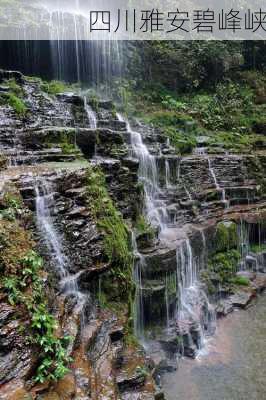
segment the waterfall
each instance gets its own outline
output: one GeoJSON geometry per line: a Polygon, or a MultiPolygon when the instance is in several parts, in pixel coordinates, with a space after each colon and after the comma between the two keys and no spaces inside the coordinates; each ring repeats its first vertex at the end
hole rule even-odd
{"type": "Polygon", "coordinates": [[[82,311],[85,305],[86,300],[86,296],[79,291],[77,280],[79,275],[71,275],[68,271],[69,261],[64,252],[62,242],[62,238],[57,231],[55,227],[51,212],[51,209],[54,209],[54,202],[53,189],[48,181],[35,182],[36,206],[36,216],[37,228],[43,240],[48,251],[51,262],[59,279],[60,291],[67,296],[71,295],[74,296],[77,302],[77,307],[83,320],[82,311]]]}
{"type": "Polygon", "coordinates": [[[226,208],[229,208],[230,204],[228,200],[226,198],[226,194],[225,189],[222,189],[219,184],[214,170],[212,166],[211,165],[211,161],[209,157],[207,157],[209,170],[214,182],[215,186],[217,190],[217,191],[221,192],[221,199],[225,205],[226,208]]]}
{"type": "Polygon", "coordinates": [[[143,297],[142,274],[145,267],[145,259],[141,254],[138,249],[135,235],[132,230],[132,243],[133,253],[135,260],[135,265],[134,270],[133,277],[136,287],[134,307],[134,331],[136,335],[140,340],[144,341],[144,306],[143,297]]]}
{"type": "Polygon", "coordinates": [[[171,188],[171,175],[169,161],[167,160],[165,160],[165,171],[166,187],[167,189],[171,188]]]}
{"type": "MultiPolygon", "coordinates": [[[[186,325],[190,331],[192,325],[197,327],[199,339],[197,346],[198,348],[202,347],[204,339],[205,332],[210,330],[209,327],[215,321],[214,312],[199,282],[199,271],[202,267],[201,262],[205,263],[206,240],[203,232],[201,232],[203,244],[203,254],[199,258],[194,257],[192,248],[189,239],[185,240],[176,250],[176,274],[174,274],[175,285],[172,284],[172,277],[168,277],[166,272],[164,283],[165,290],[164,294],[166,327],[166,333],[170,328],[170,321],[173,316],[170,307],[169,288],[173,289],[178,296],[177,313],[176,318],[178,325],[186,325]]],[[[158,172],[157,168],[156,159],[149,151],[147,147],[143,142],[141,134],[131,129],[129,123],[127,123],[127,130],[130,135],[132,151],[132,155],[139,160],[139,180],[143,183],[145,199],[145,207],[144,211],[147,219],[153,226],[159,226],[161,233],[168,228],[168,216],[166,204],[162,199],[165,192],[159,186],[158,172]]],[[[136,286],[134,321],[135,334],[143,343],[145,339],[145,325],[144,292],[143,282],[145,275],[146,262],[145,257],[139,252],[134,232],[132,235],[132,244],[135,258],[134,279],[136,286]]],[[[166,186],[170,185],[170,169],[166,159],[165,165],[166,173],[166,186]]],[[[178,168],[177,178],[180,179],[180,162],[178,168]]],[[[189,199],[193,198],[185,186],[189,199]]],[[[116,118],[123,120],[119,113],[116,118]]],[[[164,239],[162,233],[159,238],[164,239]]]]}
{"type": "Polygon", "coordinates": [[[139,160],[139,180],[143,183],[145,198],[145,208],[147,218],[150,223],[155,226],[159,226],[161,233],[166,228],[168,221],[168,215],[165,203],[160,197],[162,193],[159,187],[159,179],[155,156],[151,155],[147,147],[143,142],[142,137],[140,133],[132,130],[128,122],[127,125],[127,129],[130,134],[132,150],[133,155],[139,160]]]}
{"type": "Polygon", "coordinates": [[[88,97],[84,96],[84,108],[86,112],[89,121],[89,125],[91,129],[97,129],[97,119],[96,114],[88,104],[87,102],[87,98],[88,97]]]}
{"type": "MultiPolygon", "coordinates": [[[[199,349],[203,347],[205,332],[212,334],[215,329],[216,322],[215,311],[209,302],[206,294],[200,285],[198,280],[199,276],[200,264],[196,257],[194,257],[191,245],[189,239],[187,239],[177,248],[176,255],[178,286],[179,297],[178,301],[177,318],[179,328],[186,332],[190,331],[191,327],[196,326],[198,333],[198,337],[197,346],[199,349]]],[[[203,254],[205,250],[205,237],[203,232],[201,232],[203,238],[203,254]]],[[[202,258],[205,258],[204,253],[202,258]]]]}
{"type": "Polygon", "coordinates": [[[211,161],[209,157],[207,158],[208,160],[208,164],[210,173],[213,179],[216,189],[219,191],[221,190],[220,185],[218,183],[214,170],[211,165],[211,161]]]}

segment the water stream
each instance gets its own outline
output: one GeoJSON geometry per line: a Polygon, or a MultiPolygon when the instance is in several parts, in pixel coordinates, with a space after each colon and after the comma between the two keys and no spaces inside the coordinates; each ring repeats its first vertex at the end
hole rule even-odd
{"type": "Polygon", "coordinates": [[[265,361],[266,353],[265,339],[266,329],[266,321],[265,317],[266,309],[266,295],[264,294],[258,300],[256,305],[244,311],[235,311],[234,313],[219,321],[216,335],[212,338],[208,345],[208,353],[200,357],[196,360],[182,359],[180,367],[177,372],[164,375],[162,378],[163,389],[167,400],[262,400],[266,398],[265,378],[266,374],[266,365],[265,361]]]}
{"type": "Polygon", "coordinates": [[[84,106],[88,119],[89,123],[89,127],[92,129],[97,129],[97,120],[96,113],[92,110],[91,106],[87,103],[87,98],[88,97],[84,96],[84,106]]]}
{"type": "Polygon", "coordinates": [[[49,253],[49,257],[52,265],[59,280],[60,292],[66,296],[72,296],[76,299],[77,305],[77,309],[81,314],[82,320],[83,318],[82,311],[86,302],[86,298],[85,294],[81,293],[78,287],[77,279],[78,275],[71,275],[68,271],[69,261],[64,252],[62,242],[62,238],[56,229],[51,211],[52,209],[54,212],[54,192],[53,188],[48,181],[42,180],[36,180],[35,186],[36,202],[36,217],[37,227],[40,234],[49,253]]]}
{"type": "Polygon", "coordinates": [[[218,192],[221,192],[221,199],[225,205],[226,208],[229,208],[229,202],[226,198],[226,192],[224,188],[221,188],[218,182],[214,169],[211,164],[211,161],[209,157],[207,157],[209,170],[214,182],[216,188],[218,192]]]}
{"type": "MultiPolygon", "coordinates": [[[[204,332],[209,331],[209,321],[213,326],[215,320],[213,311],[203,290],[200,286],[198,280],[200,267],[193,257],[193,252],[188,238],[176,249],[176,260],[177,272],[175,276],[176,284],[176,292],[179,299],[177,307],[176,320],[180,326],[187,325],[186,331],[190,332],[190,325],[196,325],[199,332],[199,339],[198,348],[202,347],[204,339],[204,332]],[[203,308],[206,312],[201,312],[203,308]]],[[[159,240],[166,240],[168,230],[171,229],[166,204],[162,197],[170,186],[170,171],[169,162],[165,160],[166,178],[166,188],[160,188],[159,181],[159,175],[155,157],[150,153],[148,148],[144,143],[142,139],[142,135],[131,128],[129,123],[127,123],[127,129],[130,134],[132,151],[132,155],[139,160],[139,181],[143,183],[145,207],[144,214],[147,220],[154,226],[159,227],[159,240]]],[[[132,240],[135,257],[135,268],[134,277],[136,285],[135,314],[135,332],[138,338],[143,340],[145,335],[145,327],[143,297],[143,279],[146,265],[145,258],[138,249],[135,235],[132,240]]],[[[168,287],[168,282],[170,278],[166,274],[164,283],[165,287],[165,311],[166,329],[168,330],[170,326],[170,311],[168,287]]],[[[122,115],[117,116],[122,121],[122,115]]],[[[187,195],[191,200],[191,195],[187,195]]]]}

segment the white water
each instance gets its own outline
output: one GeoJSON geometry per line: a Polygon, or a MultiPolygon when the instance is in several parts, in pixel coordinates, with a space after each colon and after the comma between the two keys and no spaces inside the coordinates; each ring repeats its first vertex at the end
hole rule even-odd
{"type": "Polygon", "coordinates": [[[68,269],[69,261],[63,251],[62,240],[54,225],[53,219],[50,210],[54,208],[54,204],[53,189],[47,181],[40,182],[36,182],[35,186],[36,200],[36,209],[37,227],[49,252],[49,256],[52,262],[52,264],[59,278],[60,289],[63,294],[68,295],[72,295],[76,298],[78,310],[82,312],[86,299],[85,295],[79,291],[77,281],[78,275],[73,275],[69,274],[68,269]]]}
{"type": "Polygon", "coordinates": [[[170,165],[168,160],[165,160],[165,170],[166,188],[168,189],[172,187],[171,182],[171,176],[170,165]]]}
{"type": "Polygon", "coordinates": [[[211,165],[211,161],[209,157],[208,160],[208,162],[209,170],[213,179],[214,183],[216,187],[216,189],[220,191],[221,189],[219,184],[218,183],[215,172],[214,171],[214,170],[211,165]]]}
{"type": "MultiPolygon", "coordinates": [[[[178,325],[189,326],[190,323],[197,323],[200,330],[200,349],[204,344],[204,333],[215,329],[216,321],[215,312],[209,302],[207,296],[201,287],[199,281],[200,262],[193,257],[193,253],[189,239],[186,239],[177,250],[176,254],[179,297],[177,315],[178,325]],[[203,306],[206,305],[206,311],[203,312],[203,306]]],[[[203,252],[205,251],[205,237],[202,231],[203,243],[203,252]]],[[[203,263],[205,261],[205,257],[203,253],[203,263]]]]}
{"type": "Polygon", "coordinates": [[[84,106],[89,122],[90,128],[93,129],[97,129],[97,119],[96,114],[89,105],[88,105],[86,96],[84,96],[84,106]]]}
{"type": "MultiPolygon", "coordinates": [[[[186,239],[176,252],[176,257],[177,269],[175,289],[179,297],[178,308],[176,317],[178,322],[185,321],[196,322],[201,330],[201,342],[203,343],[204,336],[203,332],[206,324],[202,310],[203,302],[207,307],[207,312],[211,309],[206,295],[198,283],[200,264],[193,258],[193,253],[189,239],[186,239]]],[[[165,202],[161,199],[164,194],[159,186],[158,172],[155,157],[151,155],[147,147],[143,142],[140,132],[133,131],[128,122],[127,129],[130,134],[132,150],[132,155],[139,160],[139,180],[143,183],[145,198],[145,208],[144,212],[148,222],[155,226],[159,226],[161,233],[167,228],[168,220],[167,210],[165,202]]],[[[138,338],[143,339],[145,326],[144,315],[143,280],[146,264],[145,259],[138,249],[134,234],[132,240],[133,248],[136,261],[135,265],[134,278],[136,285],[135,314],[135,332],[138,338]]],[[[165,304],[166,328],[170,328],[169,284],[167,274],[165,277],[165,304]]],[[[166,186],[170,187],[170,167],[167,159],[165,164],[166,186]]],[[[179,162],[177,178],[180,179],[180,164],[179,162]]],[[[204,236],[203,245],[203,252],[205,252],[206,243],[204,236]]],[[[189,199],[193,198],[185,186],[189,199]]],[[[122,116],[118,114],[118,119],[122,121],[122,116]]]]}
{"type": "Polygon", "coordinates": [[[166,228],[168,221],[168,215],[165,202],[161,198],[162,192],[159,186],[158,169],[157,171],[156,158],[152,155],[151,155],[147,147],[143,142],[142,137],[140,133],[132,130],[129,123],[127,123],[127,129],[130,134],[133,155],[139,160],[139,180],[143,183],[145,198],[145,214],[148,221],[154,226],[159,226],[161,233],[166,228]]]}
{"type": "Polygon", "coordinates": [[[201,147],[196,147],[193,152],[195,155],[202,156],[206,155],[207,151],[207,148],[201,147]]]}
{"type": "Polygon", "coordinates": [[[224,203],[226,208],[229,208],[230,204],[228,200],[226,198],[226,194],[225,189],[222,189],[219,184],[214,170],[212,166],[211,165],[211,161],[209,157],[207,158],[208,162],[209,170],[214,182],[215,186],[217,190],[217,191],[221,192],[221,198],[223,202],[224,203]]]}
{"type": "Polygon", "coordinates": [[[145,259],[139,251],[138,249],[136,240],[134,232],[132,230],[132,243],[133,253],[135,261],[135,266],[133,276],[134,281],[136,285],[135,299],[134,308],[134,331],[136,335],[140,340],[144,341],[144,302],[143,297],[142,274],[145,267],[145,259]]]}

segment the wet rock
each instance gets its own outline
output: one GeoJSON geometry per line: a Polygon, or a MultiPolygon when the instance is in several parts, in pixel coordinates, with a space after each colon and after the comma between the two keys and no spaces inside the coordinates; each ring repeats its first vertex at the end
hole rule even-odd
{"type": "Polygon", "coordinates": [[[234,310],[232,302],[230,300],[226,299],[227,300],[221,300],[216,307],[216,313],[218,318],[221,317],[223,317],[227,315],[232,312],[234,310]]]}
{"type": "Polygon", "coordinates": [[[29,393],[27,391],[24,386],[24,382],[23,381],[18,379],[14,379],[7,383],[8,384],[1,385],[0,390],[0,396],[1,400],[24,400],[28,398],[29,397],[29,393]]]}
{"type": "Polygon", "coordinates": [[[241,308],[246,308],[250,303],[254,297],[255,296],[254,292],[250,291],[244,291],[236,293],[232,296],[230,296],[230,300],[233,306],[241,308]]]}
{"type": "Polygon", "coordinates": [[[247,279],[251,281],[252,281],[256,278],[256,274],[255,273],[251,271],[248,271],[244,270],[246,271],[238,271],[236,274],[237,277],[242,277],[247,279]]]}
{"type": "Polygon", "coordinates": [[[83,106],[84,108],[84,98],[77,95],[73,93],[69,92],[70,93],[62,93],[57,95],[57,98],[62,101],[68,103],[73,104],[79,106],[83,106]]]}
{"type": "Polygon", "coordinates": [[[256,276],[256,277],[252,282],[252,286],[257,292],[261,292],[266,289],[266,275],[264,274],[257,273],[256,276]]]}
{"type": "Polygon", "coordinates": [[[26,338],[21,335],[19,330],[20,324],[20,320],[14,318],[15,313],[15,309],[7,304],[1,303],[0,320],[0,349],[1,353],[0,364],[0,385],[13,379],[22,379],[26,377],[34,367],[33,350],[26,342],[26,338]]]}
{"type": "Polygon", "coordinates": [[[252,270],[252,271],[256,272],[257,270],[258,263],[256,255],[248,254],[245,259],[246,264],[248,269],[252,270]]]}
{"type": "Polygon", "coordinates": [[[90,215],[90,214],[87,208],[85,207],[76,207],[67,213],[67,217],[73,219],[82,217],[86,217],[90,215]]]}
{"type": "Polygon", "coordinates": [[[124,329],[121,325],[120,327],[116,327],[112,330],[111,330],[109,334],[112,342],[116,342],[122,339],[124,335],[124,329]]]}
{"type": "Polygon", "coordinates": [[[48,393],[44,395],[40,396],[40,400],[61,400],[61,399],[57,393],[55,392],[51,392],[49,393],[48,393]]]}
{"type": "Polygon", "coordinates": [[[165,397],[164,393],[161,391],[157,391],[159,392],[156,392],[154,396],[154,400],[166,400],[165,397]]]}
{"type": "Polygon", "coordinates": [[[74,378],[73,374],[67,374],[66,376],[59,381],[55,387],[55,390],[61,400],[72,400],[75,394],[76,390],[75,378],[74,378]]]}
{"type": "Polygon", "coordinates": [[[116,378],[116,382],[120,392],[123,392],[127,390],[133,390],[140,387],[144,385],[146,377],[146,373],[145,372],[140,370],[136,370],[134,373],[130,374],[121,372],[116,378]]]}
{"type": "Polygon", "coordinates": [[[162,336],[157,336],[156,339],[161,345],[163,350],[170,354],[173,353],[177,353],[180,349],[179,340],[176,328],[168,328],[170,329],[166,332],[165,333],[164,331],[162,336]]]}
{"type": "Polygon", "coordinates": [[[22,73],[18,71],[14,71],[2,70],[1,68],[0,73],[0,82],[2,82],[4,80],[14,79],[20,84],[24,82],[24,79],[22,73]]]}
{"type": "Polygon", "coordinates": [[[176,371],[178,367],[177,360],[176,358],[163,358],[160,363],[156,366],[156,371],[159,373],[168,372],[168,373],[176,371]]]}

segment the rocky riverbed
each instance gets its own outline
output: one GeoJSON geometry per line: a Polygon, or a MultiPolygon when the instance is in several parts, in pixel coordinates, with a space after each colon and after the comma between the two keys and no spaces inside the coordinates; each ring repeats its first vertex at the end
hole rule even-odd
{"type": "Polygon", "coordinates": [[[225,319],[219,321],[216,335],[207,342],[205,351],[194,362],[187,359],[180,360],[179,368],[177,372],[163,376],[163,386],[168,400],[188,399],[193,400],[256,400],[265,398],[266,394],[264,379],[266,371],[265,366],[265,344],[266,322],[265,318],[266,306],[266,298],[265,294],[258,298],[257,302],[245,311],[236,311],[225,319]]]}

